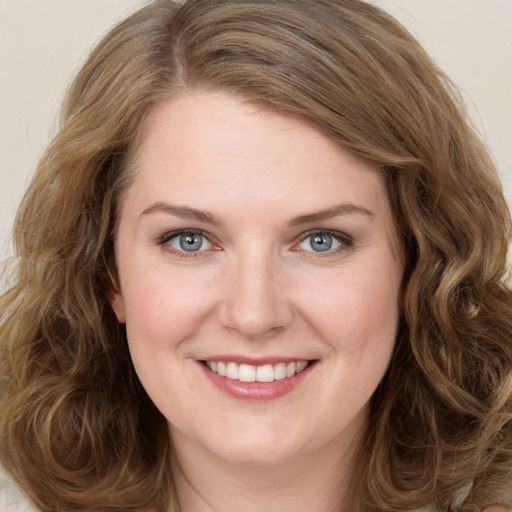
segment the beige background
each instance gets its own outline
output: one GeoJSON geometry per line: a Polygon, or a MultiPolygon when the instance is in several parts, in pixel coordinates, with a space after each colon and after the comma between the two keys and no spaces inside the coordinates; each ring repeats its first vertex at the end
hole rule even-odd
{"type": "MultiPolygon", "coordinates": [[[[10,254],[9,236],[15,211],[40,156],[55,131],[59,105],[64,90],[92,45],[115,22],[144,3],[140,0],[0,0],[0,261],[10,254]]],[[[462,90],[475,124],[490,148],[501,174],[508,201],[512,205],[512,29],[512,0],[374,0],[396,17],[417,37],[462,90]]]]}

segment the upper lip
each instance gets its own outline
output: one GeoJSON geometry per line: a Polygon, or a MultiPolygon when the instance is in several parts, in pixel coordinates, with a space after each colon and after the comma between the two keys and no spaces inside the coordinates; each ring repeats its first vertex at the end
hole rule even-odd
{"type": "Polygon", "coordinates": [[[285,357],[279,356],[257,357],[259,358],[237,355],[218,355],[206,357],[201,361],[226,362],[234,362],[238,364],[245,364],[255,366],[261,366],[269,364],[275,365],[281,363],[287,363],[307,361],[312,361],[312,359],[301,357],[285,357]]]}

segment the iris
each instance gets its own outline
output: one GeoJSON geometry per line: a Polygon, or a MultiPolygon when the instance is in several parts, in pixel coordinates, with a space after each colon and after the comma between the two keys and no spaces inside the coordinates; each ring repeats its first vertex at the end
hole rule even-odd
{"type": "Polygon", "coordinates": [[[203,244],[203,238],[200,234],[195,234],[189,233],[191,234],[184,234],[179,237],[179,244],[182,249],[187,252],[194,252],[200,250],[203,244]]]}
{"type": "Polygon", "coordinates": [[[330,234],[324,233],[326,234],[316,234],[310,237],[310,244],[312,249],[317,252],[322,252],[327,251],[331,249],[333,244],[333,238],[330,234]]]}

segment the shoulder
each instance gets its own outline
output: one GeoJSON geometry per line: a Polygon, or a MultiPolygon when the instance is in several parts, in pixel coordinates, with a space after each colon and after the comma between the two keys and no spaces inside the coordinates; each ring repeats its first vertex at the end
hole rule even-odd
{"type": "Polygon", "coordinates": [[[0,465],[0,510],[3,512],[38,512],[38,511],[11,477],[7,473],[4,468],[0,465]]]}

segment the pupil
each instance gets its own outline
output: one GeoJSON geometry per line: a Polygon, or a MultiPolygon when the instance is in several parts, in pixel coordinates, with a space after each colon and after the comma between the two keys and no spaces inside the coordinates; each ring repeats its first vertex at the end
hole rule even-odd
{"type": "Polygon", "coordinates": [[[331,249],[332,245],[332,236],[328,234],[324,234],[322,235],[315,235],[312,240],[311,243],[313,249],[318,252],[323,252],[331,249]]]}
{"type": "Polygon", "coordinates": [[[201,248],[202,242],[200,235],[187,234],[189,235],[182,235],[180,238],[180,245],[183,250],[189,252],[197,251],[201,248]]]}

